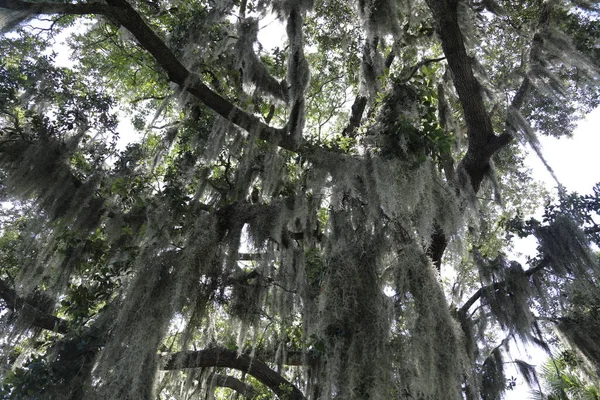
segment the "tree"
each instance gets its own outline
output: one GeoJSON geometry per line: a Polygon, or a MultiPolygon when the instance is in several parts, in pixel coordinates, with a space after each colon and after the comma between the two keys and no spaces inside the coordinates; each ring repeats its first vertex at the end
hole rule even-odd
{"type": "Polygon", "coordinates": [[[564,351],[558,356],[548,360],[542,367],[542,377],[545,383],[545,388],[548,394],[545,394],[540,391],[535,391],[532,393],[536,398],[543,399],[596,399],[600,398],[600,393],[597,387],[589,383],[586,378],[579,373],[579,363],[581,362],[573,352],[569,351],[564,351]]]}
{"type": "MultiPolygon", "coordinates": [[[[595,3],[430,0],[401,3],[392,0],[322,1],[299,0],[42,2],[0,0],[4,36],[0,44],[0,160],[3,199],[14,207],[3,217],[0,294],[4,302],[4,398],[109,399],[190,398],[223,394],[224,387],[246,397],[367,399],[499,398],[507,385],[504,373],[506,350],[513,338],[548,348],[547,326],[555,325],[599,372],[600,353],[590,321],[596,321],[598,261],[588,245],[597,206],[573,205],[577,213],[551,212],[543,221],[524,221],[519,211],[532,208],[538,191],[522,166],[522,151],[515,138],[542,156],[536,134],[569,135],[577,118],[598,104],[598,9],[595,3]],[[537,236],[540,250],[526,268],[506,257],[512,234],[537,236]],[[259,26],[268,14],[275,14],[286,27],[283,46],[266,51],[258,41],[259,26]],[[53,37],[72,26],[73,68],[56,67],[52,50],[53,37]],[[118,118],[127,118],[144,137],[120,149],[118,118]]],[[[533,371],[521,362],[526,378],[533,371]]]]}

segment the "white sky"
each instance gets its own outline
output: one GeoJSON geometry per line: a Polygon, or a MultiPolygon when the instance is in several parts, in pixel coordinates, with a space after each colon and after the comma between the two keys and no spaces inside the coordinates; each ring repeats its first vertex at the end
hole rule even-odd
{"type": "MultiPolygon", "coordinates": [[[[575,191],[581,194],[590,193],[595,183],[600,182],[600,163],[599,159],[600,141],[600,108],[597,108],[587,116],[585,120],[580,122],[572,139],[565,138],[561,139],[546,137],[541,137],[540,141],[543,147],[542,152],[546,160],[555,173],[560,183],[566,187],[568,191],[575,191]]],[[[532,151],[525,161],[533,170],[535,178],[545,182],[548,187],[555,187],[556,185],[552,178],[535,154],[532,151]]]]}
{"type": "MultiPolygon", "coordinates": [[[[540,137],[540,141],[543,147],[542,153],[562,185],[566,187],[567,191],[575,191],[581,194],[591,193],[594,185],[600,181],[600,164],[598,152],[600,148],[600,107],[592,112],[583,120],[579,123],[572,138],[565,138],[559,139],[548,137],[540,137]]],[[[526,159],[526,164],[531,168],[535,179],[544,182],[548,189],[556,188],[556,183],[532,150],[526,159]]],[[[520,350],[513,347],[512,356],[534,364],[543,363],[547,357],[542,350],[528,346],[521,346],[520,350]]],[[[507,367],[506,377],[515,376],[517,380],[517,385],[514,390],[506,392],[505,400],[522,400],[530,398],[530,390],[518,373],[507,367]]],[[[515,251],[523,253],[533,255],[535,251],[536,241],[531,237],[516,244],[515,251]]]]}

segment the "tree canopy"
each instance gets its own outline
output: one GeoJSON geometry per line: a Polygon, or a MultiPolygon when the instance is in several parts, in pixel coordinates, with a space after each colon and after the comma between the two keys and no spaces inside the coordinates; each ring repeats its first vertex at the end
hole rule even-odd
{"type": "Polygon", "coordinates": [[[552,351],[559,342],[583,360],[577,364],[590,381],[600,373],[600,266],[591,244],[600,245],[600,185],[589,195],[561,193],[557,201],[548,203],[543,218],[528,217],[545,196],[523,164],[525,147],[543,157],[538,135],[569,136],[579,118],[599,105],[600,9],[594,1],[394,0],[161,0],[49,1],[0,0],[0,196],[3,206],[0,254],[2,397],[8,399],[170,399],[222,398],[230,393],[248,398],[315,399],[498,399],[510,385],[505,368],[510,361],[537,390],[534,367],[521,360],[510,360],[509,347],[516,341],[552,351]],[[535,236],[539,248],[522,263],[511,259],[512,238],[535,236]],[[69,68],[56,64],[56,37],[66,37],[72,55],[69,68]],[[260,31],[275,17],[280,37],[263,38],[260,31]]]}

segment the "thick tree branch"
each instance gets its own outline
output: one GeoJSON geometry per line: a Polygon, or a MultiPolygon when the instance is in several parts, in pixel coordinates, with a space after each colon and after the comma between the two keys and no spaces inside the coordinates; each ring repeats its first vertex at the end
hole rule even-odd
{"type": "Polygon", "coordinates": [[[142,48],[149,52],[157,62],[166,72],[170,80],[180,86],[218,114],[246,131],[256,133],[261,139],[275,144],[285,149],[295,151],[299,144],[294,142],[284,129],[274,128],[264,123],[257,117],[244,111],[211,89],[201,81],[200,77],[190,72],[179,60],[160,37],[152,30],[137,11],[133,9],[126,0],[106,0],[108,6],[93,3],[83,4],[38,3],[15,0],[0,0],[0,8],[30,12],[31,15],[48,14],[72,14],[76,15],[93,14],[103,15],[125,27],[137,40],[142,48]]]}
{"type": "Polygon", "coordinates": [[[212,386],[224,387],[229,388],[237,392],[243,396],[247,398],[253,398],[255,395],[255,391],[252,385],[247,384],[236,378],[231,376],[225,375],[213,375],[211,382],[212,386]]]}
{"type": "MultiPolygon", "coordinates": [[[[359,90],[351,107],[351,114],[347,125],[342,132],[342,136],[355,137],[357,131],[361,124],[362,118],[367,105],[369,97],[375,95],[371,91],[368,95],[359,90]]],[[[361,75],[367,82],[375,80],[378,76],[379,72],[375,70],[375,65],[372,54],[377,53],[377,47],[380,40],[376,37],[373,39],[367,39],[363,47],[362,62],[362,70],[361,75]]],[[[389,60],[391,65],[393,58],[389,60]]]]}
{"type": "MultiPolygon", "coordinates": [[[[462,305],[458,312],[464,314],[466,314],[470,308],[474,303],[480,299],[484,292],[491,289],[496,290],[500,289],[506,285],[506,281],[500,281],[480,288],[462,305]]],[[[548,265],[543,259],[536,267],[530,268],[524,272],[527,277],[530,277],[536,273],[542,270],[548,265]]]]}
{"type": "Polygon", "coordinates": [[[348,124],[344,129],[342,133],[343,136],[351,137],[355,137],[357,129],[360,127],[361,121],[368,101],[367,97],[361,94],[358,94],[355,99],[351,107],[351,113],[348,124]]]}
{"type": "Polygon", "coordinates": [[[511,135],[495,136],[490,115],[486,109],[480,85],[473,72],[472,61],[467,53],[462,33],[459,26],[457,11],[458,2],[453,0],[426,0],[434,18],[437,32],[452,75],[454,84],[462,107],[467,128],[468,142],[468,150],[461,163],[470,178],[471,184],[476,193],[479,189],[480,185],[489,167],[489,161],[492,155],[511,141],[511,135]]]}
{"type": "Polygon", "coordinates": [[[45,2],[28,2],[17,0],[0,0],[0,8],[16,11],[23,11],[27,12],[31,15],[50,14],[61,14],[84,15],[92,14],[107,15],[107,16],[118,12],[118,9],[113,9],[113,7],[105,5],[101,3],[82,3],[76,4],[45,2]]]}
{"type": "MultiPolygon", "coordinates": [[[[543,44],[543,39],[539,32],[543,28],[549,24],[551,12],[550,5],[547,1],[542,6],[538,23],[538,31],[534,35],[529,54],[530,62],[536,63],[540,62],[540,55],[543,44]]],[[[523,106],[533,87],[531,80],[526,73],[522,82],[511,102],[509,109],[518,110],[523,106]]],[[[516,128],[511,125],[507,114],[504,133],[500,136],[510,135],[514,134],[516,128]]]]}
{"type": "MultiPolygon", "coordinates": [[[[454,0],[426,0],[435,20],[437,32],[442,44],[463,111],[468,133],[468,150],[461,164],[469,175],[473,188],[476,193],[487,171],[490,158],[499,150],[508,144],[512,139],[513,130],[508,124],[503,134],[495,136],[490,115],[486,110],[480,85],[473,72],[472,61],[467,53],[462,33],[459,26],[457,11],[458,2],[454,0]]],[[[532,87],[530,80],[526,75],[512,101],[511,108],[518,109],[522,107],[532,87]]],[[[539,58],[540,47],[543,42],[540,35],[536,33],[533,40],[530,52],[530,58],[535,61],[539,58]]],[[[542,6],[537,29],[548,24],[550,15],[550,7],[548,3],[542,6]]]]}
{"type": "Polygon", "coordinates": [[[126,0],[107,0],[107,4],[121,8],[121,10],[115,19],[131,32],[143,48],[149,52],[167,73],[170,80],[179,85],[221,116],[249,132],[258,132],[261,139],[273,142],[286,149],[293,150],[297,147],[282,129],[273,128],[261,122],[259,118],[242,110],[212,90],[202,82],[198,76],[189,72],[166,45],[162,39],[147,25],[143,19],[129,4],[126,0]]]}
{"type": "Polygon", "coordinates": [[[163,370],[173,370],[189,368],[212,367],[231,368],[246,372],[268,387],[278,396],[283,399],[296,400],[304,400],[305,398],[303,394],[299,389],[276,372],[263,362],[244,353],[238,355],[236,351],[220,348],[210,348],[205,350],[195,351],[187,351],[170,354],[165,360],[163,370]]]}
{"type": "Polygon", "coordinates": [[[494,135],[491,119],[486,110],[480,85],[474,75],[471,60],[467,53],[463,36],[458,23],[457,6],[459,2],[447,0],[427,0],[428,5],[434,17],[436,24],[436,29],[441,41],[443,50],[453,77],[453,81],[458,94],[459,100],[463,109],[468,131],[469,147],[484,147],[494,135]]]}
{"type": "Polygon", "coordinates": [[[0,279],[0,298],[2,298],[6,304],[6,306],[14,312],[19,313],[21,318],[32,326],[64,334],[68,333],[68,323],[67,321],[45,313],[41,311],[33,305],[19,297],[16,293],[7,283],[0,279]]]}
{"type": "MultiPolygon", "coordinates": [[[[481,88],[473,72],[472,61],[467,53],[462,33],[459,26],[457,11],[458,2],[454,0],[427,0],[427,4],[432,12],[436,25],[436,29],[451,72],[454,84],[462,107],[467,128],[468,142],[468,149],[460,164],[469,177],[473,190],[477,193],[482,181],[488,172],[490,158],[513,139],[514,130],[507,121],[504,133],[498,136],[494,133],[490,115],[486,110],[481,88]]],[[[446,243],[446,237],[436,232],[432,240],[432,247],[428,250],[435,265],[439,268],[446,243]]],[[[519,109],[524,103],[531,89],[532,84],[526,75],[512,101],[511,108],[519,109]]],[[[547,24],[549,17],[549,6],[544,5],[540,15],[539,26],[547,24]]],[[[535,59],[539,50],[540,42],[540,37],[537,33],[532,43],[531,58],[535,59]]]]}

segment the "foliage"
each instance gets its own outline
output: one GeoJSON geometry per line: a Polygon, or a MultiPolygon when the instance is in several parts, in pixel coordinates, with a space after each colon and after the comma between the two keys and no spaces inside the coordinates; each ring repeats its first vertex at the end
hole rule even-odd
{"type": "MultiPolygon", "coordinates": [[[[537,135],[569,136],[578,118],[598,105],[598,9],[592,3],[428,0],[401,3],[391,0],[154,1],[52,2],[0,0],[0,113],[0,199],[2,203],[0,251],[2,399],[174,399],[242,397],[296,399],[496,399],[516,384],[504,371],[514,339],[549,350],[559,340],[579,353],[590,376],[600,372],[598,259],[589,242],[600,245],[598,222],[600,185],[588,196],[561,192],[557,203],[548,203],[542,220],[529,219],[544,194],[523,165],[524,144],[542,156],[537,135]],[[514,237],[535,236],[539,246],[525,264],[509,259],[514,237]],[[53,47],[66,37],[72,64],[65,68],[53,47]],[[268,39],[261,33],[272,18],[280,29],[268,39]]],[[[515,361],[527,383],[536,384],[533,366],[515,361]]]]}
{"type": "Polygon", "coordinates": [[[541,372],[541,376],[544,381],[544,391],[536,391],[532,393],[532,398],[546,399],[551,400],[589,399],[591,400],[600,398],[600,391],[596,385],[591,384],[587,377],[581,374],[580,365],[582,362],[573,351],[565,350],[558,355],[549,359],[542,365],[541,372]]]}

